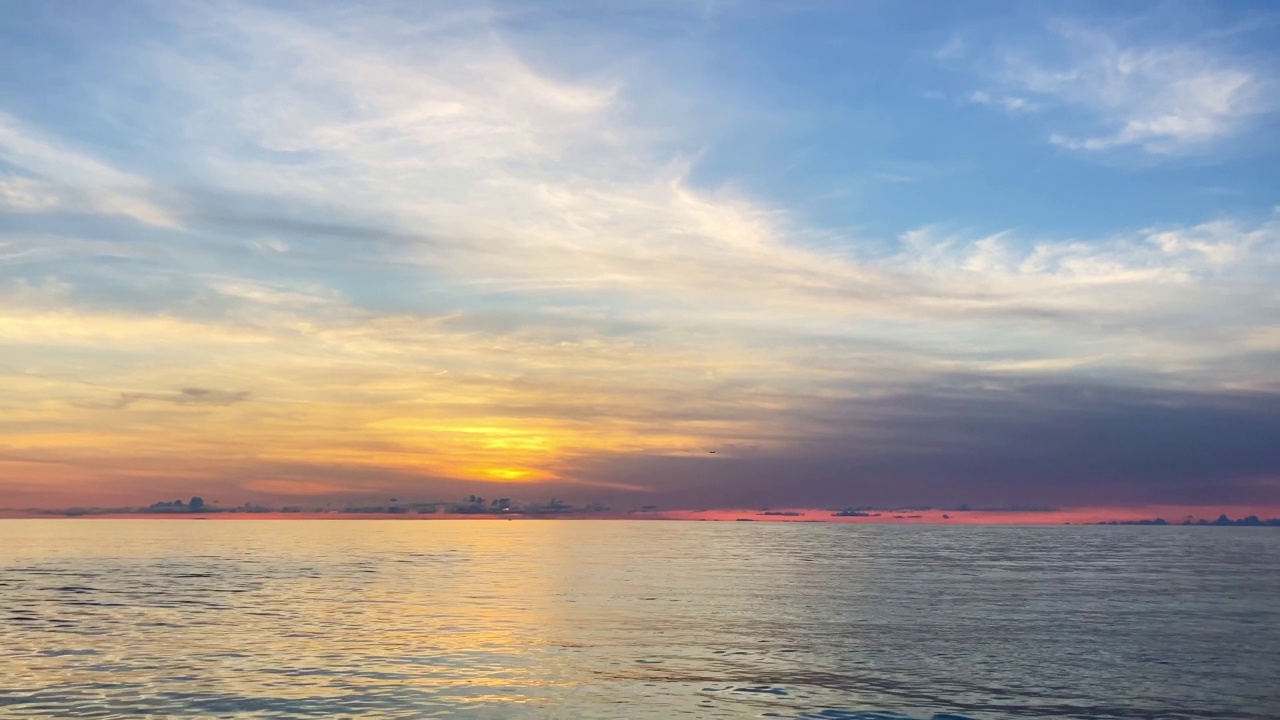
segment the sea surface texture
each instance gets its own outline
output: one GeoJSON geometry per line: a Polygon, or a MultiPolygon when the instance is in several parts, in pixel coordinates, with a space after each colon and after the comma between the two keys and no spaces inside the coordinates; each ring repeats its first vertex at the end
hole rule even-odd
{"type": "Polygon", "coordinates": [[[928,718],[1158,718],[1255,719],[1280,717],[1280,531],[1264,528],[1136,527],[923,527],[761,523],[574,521],[370,521],[0,520],[0,714],[7,717],[402,718],[807,718],[817,720],[928,718]]]}

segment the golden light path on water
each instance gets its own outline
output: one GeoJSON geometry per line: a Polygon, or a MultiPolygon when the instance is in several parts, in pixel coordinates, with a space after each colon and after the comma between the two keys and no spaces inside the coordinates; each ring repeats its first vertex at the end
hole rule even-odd
{"type": "Polygon", "coordinates": [[[1087,717],[1102,720],[1173,717],[1195,720],[1263,720],[1274,708],[1280,621],[1280,532],[1266,528],[1000,527],[910,527],[791,523],[558,521],[354,522],[156,522],[137,520],[7,520],[0,523],[0,628],[7,650],[0,658],[0,713],[21,717],[382,717],[573,718],[770,717],[841,720],[1087,717]]]}

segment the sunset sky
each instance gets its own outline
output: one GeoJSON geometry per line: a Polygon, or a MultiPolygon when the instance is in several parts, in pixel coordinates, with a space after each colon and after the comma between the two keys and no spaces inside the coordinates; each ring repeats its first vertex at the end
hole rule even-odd
{"type": "Polygon", "coordinates": [[[910,504],[1079,507],[1280,506],[1280,7],[1273,3],[795,2],[637,0],[633,2],[90,2],[9,0],[0,11],[0,507],[137,504],[198,494],[210,500],[305,505],[397,498],[437,500],[476,494],[680,508],[910,504]]]}

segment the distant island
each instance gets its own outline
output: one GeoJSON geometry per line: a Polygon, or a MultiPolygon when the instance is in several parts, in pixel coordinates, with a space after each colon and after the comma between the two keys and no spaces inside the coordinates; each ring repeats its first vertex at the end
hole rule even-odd
{"type": "Polygon", "coordinates": [[[223,514],[305,514],[406,515],[538,516],[573,515],[609,512],[610,508],[597,502],[576,506],[554,498],[544,503],[520,503],[506,497],[489,499],[473,494],[460,501],[403,502],[393,498],[385,504],[311,507],[299,506],[269,507],[250,503],[234,506],[221,506],[207,502],[198,495],[187,500],[160,501],[147,506],[135,507],[79,507],[56,509],[31,509],[26,512],[37,515],[74,517],[112,515],[200,515],[223,514]]]}
{"type": "Polygon", "coordinates": [[[1180,514],[1174,522],[1161,517],[1142,519],[1126,518],[1115,512],[1090,517],[1090,512],[1041,507],[998,507],[961,505],[948,507],[892,506],[798,507],[742,509],[663,509],[651,504],[634,509],[615,510],[598,502],[574,504],[553,497],[544,502],[524,502],[508,497],[487,498],[474,494],[458,500],[420,501],[393,497],[383,502],[314,506],[292,505],[273,507],[252,503],[225,505],[196,496],[183,499],[165,500],[138,507],[0,508],[0,517],[185,517],[190,518],[259,516],[269,518],[293,517],[310,519],[371,518],[574,518],[800,522],[937,524],[1028,524],[1133,526],[1280,527],[1280,518],[1266,519],[1238,508],[1241,516],[1234,519],[1223,513],[1213,520],[1180,514]]]}
{"type": "Polygon", "coordinates": [[[1280,518],[1260,519],[1256,514],[1233,520],[1223,513],[1217,519],[1210,521],[1203,518],[1193,521],[1189,518],[1185,519],[1180,523],[1171,523],[1161,518],[1120,521],[1100,521],[1094,524],[1101,525],[1137,525],[1160,526],[1171,525],[1192,526],[1235,526],[1258,527],[1280,527],[1280,518]]]}

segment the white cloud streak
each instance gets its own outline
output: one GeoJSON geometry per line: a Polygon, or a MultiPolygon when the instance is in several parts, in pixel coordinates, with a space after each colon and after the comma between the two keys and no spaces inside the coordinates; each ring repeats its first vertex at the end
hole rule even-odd
{"type": "Polygon", "coordinates": [[[977,90],[969,97],[973,103],[1000,107],[1012,113],[1033,109],[1029,94],[1040,106],[1085,113],[1093,119],[1090,127],[1071,127],[1059,119],[1062,128],[1050,135],[1050,142],[1068,149],[1096,153],[1132,147],[1153,155],[1181,155],[1207,152],[1221,142],[1247,130],[1258,117],[1279,111],[1272,72],[1192,42],[1127,43],[1103,31],[1064,22],[1039,49],[1006,51],[996,59],[992,78],[1000,88],[995,91],[977,90]],[[1061,60],[1047,60],[1047,48],[1061,49],[1061,60]]]}
{"type": "Polygon", "coordinates": [[[156,192],[154,186],[143,178],[116,169],[83,152],[60,146],[43,133],[0,111],[0,160],[18,168],[30,176],[0,177],[0,208],[19,211],[48,211],[53,209],[130,217],[140,222],[163,227],[176,227],[176,222],[170,214],[148,198],[156,192]]]}

